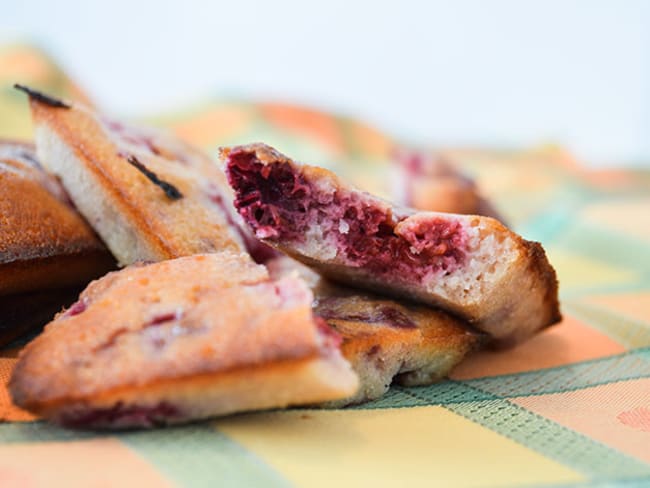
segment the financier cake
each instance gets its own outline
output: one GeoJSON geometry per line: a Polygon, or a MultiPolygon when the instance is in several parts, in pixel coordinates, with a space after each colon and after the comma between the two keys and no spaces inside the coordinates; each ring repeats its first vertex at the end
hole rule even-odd
{"type": "Polygon", "coordinates": [[[473,326],[486,332],[501,344],[517,342],[560,320],[557,279],[541,245],[522,239],[494,218],[433,212],[420,212],[405,208],[397,208],[378,198],[350,187],[329,171],[297,163],[267,145],[254,144],[222,149],[221,154],[229,182],[235,192],[234,205],[258,238],[337,281],[415,300],[444,309],[466,320],[473,326]]]}
{"type": "Polygon", "coordinates": [[[230,203],[230,192],[223,173],[206,154],[170,135],[154,129],[132,126],[95,112],[81,104],[58,100],[17,84],[16,88],[28,93],[35,127],[35,140],[39,159],[48,170],[59,177],[78,210],[97,232],[121,265],[127,265],[139,261],[156,261],[200,253],[223,251],[240,252],[245,249],[244,238],[238,230],[230,203]]]}
{"type": "Polygon", "coordinates": [[[247,255],[225,252],[186,257],[145,265],[136,265],[111,273],[89,285],[75,304],[57,316],[21,353],[9,384],[11,395],[17,405],[53,421],[73,427],[112,428],[145,427],[177,423],[236,412],[323,402],[344,398],[355,394],[358,379],[339,351],[340,337],[312,313],[312,294],[304,282],[294,276],[271,281],[264,266],[254,264],[247,255]]]}

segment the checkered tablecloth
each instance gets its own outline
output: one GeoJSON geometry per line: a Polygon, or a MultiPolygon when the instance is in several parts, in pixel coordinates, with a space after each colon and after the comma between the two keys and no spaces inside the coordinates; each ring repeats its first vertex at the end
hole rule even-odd
{"type": "MultiPolygon", "coordinates": [[[[511,151],[445,147],[445,154],[474,176],[514,229],[529,239],[542,241],[558,273],[564,321],[516,348],[506,351],[478,353],[461,364],[446,381],[426,388],[393,388],[382,399],[347,410],[293,410],[241,415],[174,428],[110,434],[73,431],[51,426],[12,406],[4,385],[10,374],[19,347],[0,351],[0,486],[339,486],[611,486],[650,486],[650,170],[588,171],[558,146],[511,151]]],[[[282,104],[211,100],[182,112],[142,119],[165,127],[210,150],[221,144],[264,141],[303,161],[326,165],[367,189],[386,195],[386,172],[397,143],[383,133],[352,119],[282,104]]],[[[84,96],[43,54],[32,48],[16,46],[0,51],[0,137],[28,138],[31,130],[24,96],[9,87],[18,80],[66,97],[84,96]]]]}

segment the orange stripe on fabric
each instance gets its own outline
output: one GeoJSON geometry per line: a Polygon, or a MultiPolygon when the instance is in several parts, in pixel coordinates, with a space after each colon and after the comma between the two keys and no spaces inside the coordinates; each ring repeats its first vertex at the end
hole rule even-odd
{"type": "Polygon", "coordinates": [[[41,487],[63,487],[67,488],[82,487],[134,486],[143,487],[169,487],[173,485],[136,453],[114,438],[98,438],[93,440],[0,445],[0,486],[41,487]]]}
{"type": "Polygon", "coordinates": [[[550,328],[520,345],[512,349],[500,351],[482,351],[469,358],[459,365],[451,374],[451,378],[461,380],[515,373],[564,365],[625,352],[624,347],[610,338],[570,316],[565,316],[562,322],[550,328]]]}
{"type": "Polygon", "coordinates": [[[342,153],[344,149],[344,141],[340,126],[335,116],[330,115],[310,109],[288,105],[268,103],[264,103],[259,105],[261,112],[272,123],[289,130],[297,134],[304,135],[316,140],[338,153],[342,153]]]}
{"type": "Polygon", "coordinates": [[[525,408],[560,424],[644,461],[650,464],[650,378],[631,380],[569,392],[511,399],[511,401],[525,408]]]}

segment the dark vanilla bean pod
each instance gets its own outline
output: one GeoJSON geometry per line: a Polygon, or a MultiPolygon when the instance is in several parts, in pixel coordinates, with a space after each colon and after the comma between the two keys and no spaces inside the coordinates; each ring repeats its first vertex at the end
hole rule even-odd
{"type": "Polygon", "coordinates": [[[14,88],[27,94],[31,99],[55,108],[62,108],[69,109],[72,107],[69,104],[51,96],[23,85],[17,83],[14,84],[14,88]]]}
{"type": "Polygon", "coordinates": [[[133,166],[146,176],[150,181],[162,189],[168,198],[172,200],[177,200],[183,198],[182,193],[172,184],[159,178],[154,172],[150,170],[133,155],[128,155],[126,159],[133,166]]]}

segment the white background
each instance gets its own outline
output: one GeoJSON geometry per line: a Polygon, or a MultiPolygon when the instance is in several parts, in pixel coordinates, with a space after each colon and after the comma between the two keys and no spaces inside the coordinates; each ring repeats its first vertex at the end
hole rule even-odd
{"type": "Polygon", "coordinates": [[[108,2],[1,0],[0,41],[33,40],[48,50],[100,103],[112,111],[132,116],[169,110],[215,96],[284,100],[335,110],[364,119],[408,141],[423,144],[479,144],[517,146],[550,142],[563,143],[591,165],[650,163],[650,1],[546,0],[542,1],[486,0],[399,2],[329,0],[315,3],[284,0],[215,2],[187,0],[177,2],[120,0],[108,2]]]}

